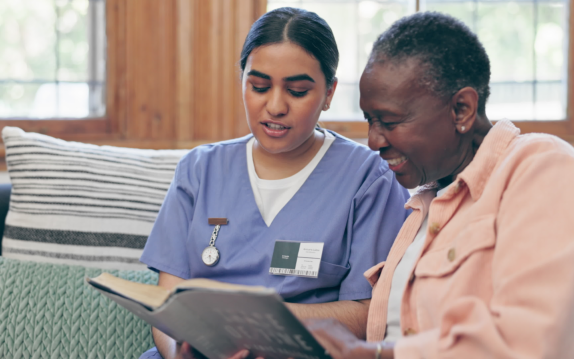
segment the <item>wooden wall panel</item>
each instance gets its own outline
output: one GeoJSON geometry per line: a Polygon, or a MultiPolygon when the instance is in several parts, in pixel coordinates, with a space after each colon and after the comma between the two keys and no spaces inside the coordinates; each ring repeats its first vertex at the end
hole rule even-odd
{"type": "Polygon", "coordinates": [[[180,114],[190,117],[191,129],[186,119],[180,118],[178,122],[178,129],[191,133],[194,140],[207,141],[214,141],[236,137],[248,133],[242,101],[239,65],[239,58],[242,46],[249,28],[256,19],[265,12],[266,2],[258,0],[223,0],[197,1],[191,6],[179,0],[179,18],[196,19],[191,29],[187,28],[181,29],[186,26],[180,23],[179,43],[194,44],[185,51],[181,46],[178,56],[178,66],[193,85],[194,89],[183,87],[180,91],[194,97],[192,106],[185,98],[179,98],[184,110],[180,114]]]}
{"type": "Polygon", "coordinates": [[[196,2],[195,7],[194,38],[194,45],[191,56],[195,57],[193,70],[195,82],[193,86],[198,90],[195,94],[195,104],[191,119],[193,128],[194,138],[211,138],[211,128],[208,122],[214,118],[211,99],[213,83],[217,80],[213,77],[213,70],[212,62],[217,60],[212,58],[213,54],[213,38],[211,11],[211,0],[208,2],[196,2]]]}
{"type": "MultiPolygon", "coordinates": [[[[235,12],[236,29],[235,34],[235,45],[238,50],[236,62],[238,71],[235,78],[240,79],[239,58],[244,41],[253,22],[267,11],[267,0],[237,0],[238,5],[235,12]]],[[[242,97],[241,84],[239,84],[239,90],[235,95],[234,101],[235,103],[235,136],[240,136],[249,133],[250,131],[246,121],[245,112],[242,97]]]]}
{"type": "Polygon", "coordinates": [[[221,91],[214,91],[215,98],[221,95],[216,104],[218,111],[217,115],[218,121],[217,125],[220,130],[215,133],[216,137],[221,136],[225,138],[231,138],[235,137],[235,123],[241,119],[235,119],[235,107],[237,104],[235,101],[238,91],[242,91],[237,75],[237,65],[241,48],[238,49],[235,43],[235,33],[237,30],[234,14],[238,5],[238,1],[233,1],[231,9],[225,10],[229,2],[224,0],[219,0],[217,12],[222,15],[221,21],[225,24],[220,35],[220,40],[218,44],[219,59],[222,61],[218,64],[220,67],[220,85],[221,91]]]}
{"type": "Polygon", "coordinates": [[[175,137],[176,141],[188,141],[194,138],[193,124],[195,100],[195,75],[194,70],[195,58],[193,51],[195,43],[194,30],[196,7],[193,1],[185,0],[178,0],[177,5],[177,20],[178,24],[177,31],[177,77],[176,82],[177,90],[177,112],[175,128],[176,132],[175,137]]]}
{"type": "Polygon", "coordinates": [[[106,99],[108,130],[107,132],[116,134],[125,133],[127,108],[124,104],[126,103],[126,35],[126,24],[124,20],[126,16],[126,3],[122,0],[107,0],[106,11],[107,54],[107,76],[106,99]]]}
{"type": "Polygon", "coordinates": [[[173,139],[175,135],[175,123],[177,98],[176,75],[177,42],[176,37],[177,21],[175,0],[127,0],[126,32],[127,92],[127,116],[124,136],[128,139],[173,139]]]}

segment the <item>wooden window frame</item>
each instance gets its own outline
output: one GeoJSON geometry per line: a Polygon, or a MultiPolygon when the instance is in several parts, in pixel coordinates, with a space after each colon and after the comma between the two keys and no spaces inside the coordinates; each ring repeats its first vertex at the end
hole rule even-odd
{"type": "MultiPolygon", "coordinates": [[[[107,57],[106,90],[106,115],[102,117],[93,117],[82,119],[68,119],[64,118],[44,119],[0,119],[0,128],[7,126],[19,127],[27,131],[34,132],[81,141],[94,141],[114,138],[119,135],[119,124],[125,115],[125,110],[122,105],[124,92],[121,74],[125,66],[125,48],[124,44],[125,36],[125,22],[122,22],[126,4],[120,0],[106,0],[106,9],[107,57]]],[[[3,147],[0,154],[4,155],[3,147]]]]}

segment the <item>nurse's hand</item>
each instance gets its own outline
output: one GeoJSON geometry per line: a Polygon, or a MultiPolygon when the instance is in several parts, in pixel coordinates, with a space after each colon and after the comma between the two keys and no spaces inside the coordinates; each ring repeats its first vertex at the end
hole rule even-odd
{"type": "MultiPolygon", "coordinates": [[[[303,322],[317,340],[327,351],[333,359],[372,359],[376,358],[377,348],[377,343],[371,343],[360,340],[343,325],[338,321],[334,319],[310,319],[303,322]]],[[[387,344],[381,350],[381,359],[390,359],[394,358],[394,354],[392,346],[387,344]]]]}

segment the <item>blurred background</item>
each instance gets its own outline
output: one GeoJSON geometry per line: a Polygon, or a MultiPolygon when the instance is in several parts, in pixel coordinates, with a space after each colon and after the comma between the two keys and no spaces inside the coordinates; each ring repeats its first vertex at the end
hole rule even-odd
{"type": "Polygon", "coordinates": [[[1,0],[0,5],[0,118],[55,118],[59,117],[72,118],[101,117],[105,115],[106,33],[105,0],[100,0],[48,0],[1,0]]]}
{"type": "Polygon", "coordinates": [[[463,21],[479,36],[489,55],[492,67],[491,96],[487,106],[487,116],[492,120],[511,119],[525,132],[549,132],[574,142],[572,121],[569,110],[571,101],[569,69],[572,63],[570,6],[572,0],[391,0],[385,1],[329,0],[1,0],[0,5],[0,126],[11,125],[64,138],[134,147],[159,148],[188,148],[202,143],[235,137],[247,133],[241,99],[237,62],[243,41],[251,23],[266,11],[284,6],[299,7],[316,12],[328,22],[334,31],[341,56],[338,72],[339,85],[330,111],[323,113],[321,120],[324,125],[357,140],[365,140],[366,128],[359,106],[358,80],[376,37],[400,17],[419,11],[438,11],[452,15],[463,21]]]}
{"type": "Polygon", "coordinates": [[[502,0],[473,1],[457,0],[422,0],[418,3],[412,0],[380,1],[344,1],[268,0],[268,9],[286,6],[300,7],[319,13],[332,27],[342,54],[338,75],[340,82],[337,101],[333,101],[333,111],[325,114],[325,119],[360,119],[362,115],[358,109],[358,80],[370,53],[373,43],[380,34],[399,18],[417,11],[436,11],[452,15],[465,23],[479,36],[490,58],[492,67],[491,88],[492,93],[487,110],[488,117],[493,120],[503,119],[520,120],[562,120],[566,115],[568,32],[568,3],[564,0],[510,1],[502,0]]]}

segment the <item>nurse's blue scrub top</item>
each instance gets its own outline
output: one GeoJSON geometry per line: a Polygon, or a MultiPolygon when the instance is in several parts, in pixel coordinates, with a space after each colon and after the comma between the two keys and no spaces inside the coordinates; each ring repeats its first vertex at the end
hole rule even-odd
{"type": "Polygon", "coordinates": [[[202,277],[231,283],[272,287],[288,302],[307,303],[319,303],[340,300],[357,300],[371,298],[371,286],[362,275],[366,270],[385,259],[397,234],[409,212],[403,207],[410,194],[397,183],[393,173],[377,153],[333,132],[336,139],[304,184],[267,227],[256,204],[248,175],[246,152],[246,144],[252,136],[197,147],[182,158],[178,165],[172,182],[141,257],[141,261],[151,268],[186,279],[202,277]],[[269,270],[275,240],[325,242],[318,278],[270,275],[269,270]],[[214,267],[205,266],[201,258],[202,251],[208,246],[214,226],[208,224],[208,218],[223,217],[228,219],[228,225],[221,226],[215,245],[220,250],[220,260],[214,267]]]}

